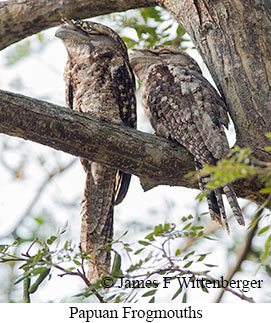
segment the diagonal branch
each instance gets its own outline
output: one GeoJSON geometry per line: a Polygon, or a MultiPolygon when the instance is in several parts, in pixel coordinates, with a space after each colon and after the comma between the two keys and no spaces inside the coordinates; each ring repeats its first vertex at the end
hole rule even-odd
{"type": "MultiPolygon", "coordinates": [[[[128,173],[132,173],[138,176],[151,186],[160,184],[181,185],[189,186],[189,180],[183,177],[189,172],[193,170],[193,159],[184,148],[165,139],[126,127],[118,126],[99,120],[94,119],[87,115],[39,100],[8,92],[0,91],[0,132],[46,145],[73,155],[83,157],[97,162],[101,162],[111,167],[116,168],[128,173]]],[[[197,187],[197,183],[193,183],[192,187],[197,187]]]]}
{"type": "MultiPolygon", "coordinates": [[[[193,157],[181,146],[163,138],[125,127],[114,125],[104,121],[94,119],[87,115],[80,113],[46,102],[20,95],[0,90],[0,132],[36,142],[73,155],[83,157],[138,176],[141,180],[146,190],[158,185],[184,186],[190,188],[198,188],[198,184],[190,178],[185,176],[194,169],[193,157]]],[[[251,197],[260,204],[266,199],[258,193],[261,186],[257,179],[237,182],[235,189],[239,197],[251,197]]]]}
{"type": "MultiPolygon", "coordinates": [[[[252,243],[253,238],[255,237],[256,233],[258,230],[258,221],[257,224],[248,231],[247,235],[243,244],[236,252],[237,260],[236,264],[231,268],[229,270],[226,276],[225,280],[230,281],[236,273],[236,272],[240,270],[242,263],[246,260],[248,256],[251,251],[252,243]]],[[[221,289],[221,290],[217,297],[215,301],[215,303],[220,303],[225,291],[225,289],[221,289]]],[[[260,217],[263,210],[261,208],[260,211],[256,213],[256,214],[252,220],[251,223],[253,223],[256,219],[260,217]]]]}
{"type": "Polygon", "coordinates": [[[0,50],[26,37],[39,32],[50,27],[58,25],[63,17],[70,19],[81,19],[93,17],[110,13],[124,11],[129,9],[152,6],[156,4],[156,0],[127,0],[123,1],[117,0],[83,0],[79,1],[67,0],[58,0],[20,1],[11,0],[0,4],[0,50]]]}

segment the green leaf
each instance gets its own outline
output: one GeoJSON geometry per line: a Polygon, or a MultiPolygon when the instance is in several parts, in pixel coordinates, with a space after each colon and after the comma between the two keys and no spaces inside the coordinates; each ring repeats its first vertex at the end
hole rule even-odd
{"type": "Polygon", "coordinates": [[[0,245],[0,251],[3,251],[8,249],[9,245],[1,244],[0,245]]]}
{"type": "Polygon", "coordinates": [[[144,262],[148,262],[152,257],[153,252],[151,252],[153,251],[149,252],[148,256],[144,259],[144,262]]]}
{"type": "Polygon", "coordinates": [[[267,231],[270,227],[270,225],[268,225],[264,227],[258,231],[257,235],[260,235],[267,231]]]}
{"type": "Polygon", "coordinates": [[[160,224],[156,226],[155,225],[154,231],[155,235],[160,235],[160,234],[163,230],[163,228],[161,224],[160,224]]]}
{"type": "Polygon", "coordinates": [[[126,252],[132,252],[133,250],[129,247],[124,247],[126,252]]]}
{"type": "Polygon", "coordinates": [[[180,249],[176,249],[175,254],[175,256],[179,256],[181,254],[181,250],[180,249]]]}
{"type": "Polygon", "coordinates": [[[125,37],[121,37],[124,42],[126,43],[127,47],[127,49],[130,49],[134,47],[137,43],[138,42],[132,39],[133,38],[125,37]]]}
{"type": "Polygon", "coordinates": [[[139,262],[134,265],[131,265],[127,270],[128,273],[136,270],[140,268],[141,268],[141,267],[143,263],[143,262],[141,259],[139,262]]]}
{"type": "Polygon", "coordinates": [[[44,40],[43,34],[39,32],[37,35],[38,40],[41,42],[45,41],[44,40]]]}
{"type": "Polygon", "coordinates": [[[198,258],[197,262],[200,262],[204,260],[207,255],[208,254],[203,254],[201,256],[200,254],[199,260],[198,258]]]}
{"type": "Polygon", "coordinates": [[[262,194],[270,194],[271,192],[271,188],[270,187],[266,187],[266,188],[260,190],[259,192],[262,194]]]}
{"type": "Polygon", "coordinates": [[[190,267],[193,262],[194,261],[190,261],[184,265],[184,268],[186,268],[190,267]]]}
{"type": "Polygon", "coordinates": [[[142,17],[143,18],[145,23],[147,23],[148,19],[151,18],[155,20],[157,22],[162,22],[160,10],[159,10],[155,7],[149,7],[145,8],[139,9],[140,12],[142,17]]]}
{"type": "Polygon", "coordinates": [[[194,250],[190,252],[185,255],[183,259],[186,260],[187,258],[195,253],[195,251],[194,250]]]}
{"type": "Polygon", "coordinates": [[[136,255],[140,253],[144,250],[146,249],[144,248],[140,248],[142,249],[139,249],[133,253],[136,255]]]}
{"type": "Polygon", "coordinates": [[[152,289],[154,290],[151,290],[142,295],[142,297],[144,297],[151,296],[155,294],[157,290],[156,289],[152,289]]]}
{"type": "Polygon", "coordinates": [[[199,232],[198,232],[197,236],[199,237],[203,236],[204,232],[205,231],[201,231],[199,232]]]}
{"type": "Polygon", "coordinates": [[[154,237],[153,236],[154,233],[153,232],[149,234],[144,238],[150,241],[155,241],[154,237]]]}
{"type": "Polygon", "coordinates": [[[206,293],[210,293],[209,292],[208,290],[205,286],[203,282],[201,285],[200,283],[202,291],[206,293]]]}
{"type": "Polygon", "coordinates": [[[40,217],[35,217],[34,220],[40,225],[42,225],[44,223],[44,219],[40,217]]]}
{"type": "Polygon", "coordinates": [[[57,238],[57,236],[51,236],[48,240],[47,238],[47,243],[48,245],[52,245],[53,243],[57,238]]]}
{"type": "Polygon", "coordinates": [[[29,273],[25,273],[21,276],[16,280],[15,280],[14,284],[17,284],[24,280],[24,279],[29,277],[29,273]]]}
{"type": "Polygon", "coordinates": [[[146,241],[140,240],[137,242],[142,245],[146,246],[150,245],[150,243],[146,241]]]}
{"type": "Polygon", "coordinates": [[[205,227],[201,226],[193,226],[191,229],[196,231],[197,230],[203,229],[205,227]]]}
{"type": "Polygon", "coordinates": [[[31,274],[35,276],[36,275],[40,274],[49,269],[45,267],[36,267],[38,268],[34,268],[31,272],[31,274]]]}
{"type": "Polygon", "coordinates": [[[182,299],[182,303],[186,303],[187,301],[187,293],[185,292],[182,299]]]}
{"type": "Polygon", "coordinates": [[[182,287],[180,287],[176,292],[171,299],[172,300],[174,300],[182,291],[182,287]]]}
{"type": "Polygon", "coordinates": [[[155,303],[155,297],[154,296],[150,299],[149,303],[155,303]]]}
{"type": "Polygon", "coordinates": [[[270,234],[265,244],[264,248],[265,252],[264,253],[261,257],[262,261],[263,260],[268,256],[269,249],[270,251],[271,241],[271,234],[270,234]]]}
{"type": "Polygon", "coordinates": [[[82,263],[81,262],[74,259],[73,262],[78,266],[82,266],[82,263]]]}
{"type": "Polygon", "coordinates": [[[45,280],[45,278],[49,275],[51,268],[44,268],[44,269],[40,274],[36,280],[33,285],[32,284],[30,288],[29,286],[29,293],[33,293],[36,292],[36,291],[41,283],[45,280]]]}
{"type": "Polygon", "coordinates": [[[191,222],[187,224],[182,230],[186,230],[190,227],[192,223],[191,222]]]}
{"type": "Polygon", "coordinates": [[[119,277],[121,274],[121,256],[116,252],[115,251],[115,255],[113,263],[111,275],[114,277],[119,277]]]}
{"type": "Polygon", "coordinates": [[[121,300],[121,296],[119,294],[114,301],[114,303],[119,303],[123,300],[121,300]]]}
{"type": "Polygon", "coordinates": [[[210,267],[219,267],[217,265],[209,264],[204,263],[205,266],[210,267]]]}

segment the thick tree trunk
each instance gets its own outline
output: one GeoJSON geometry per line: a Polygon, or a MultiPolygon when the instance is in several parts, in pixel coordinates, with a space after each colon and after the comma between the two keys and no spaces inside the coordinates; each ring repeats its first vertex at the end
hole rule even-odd
{"type": "Polygon", "coordinates": [[[236,0],[188,0],[184,1],[168,0],[159,0],[158,2],[173,14],[177,20],[189,34],[208,67],[220,91],[226,100],[231,117],[234,123],[237,136],[237,145],[252,147],[257,157],[267,160],[271,160],[271,155],[264,150],[265,146],[270,145],[270,141],[265,137],[266,133],[271,131],[271,49],[270,45],[271,39],[271,2],[267,0],[250,1],[236,0]]]}

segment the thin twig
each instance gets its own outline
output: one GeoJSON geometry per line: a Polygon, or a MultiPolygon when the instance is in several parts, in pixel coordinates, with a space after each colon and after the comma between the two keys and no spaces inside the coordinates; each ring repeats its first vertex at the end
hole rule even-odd
{"type": "MultiPolygon", "coordinates": [[[[241,267],[242,262],[246,259],[248,255],[251,250],[251,246],[253,238],[258,228],[258,221],[257,223],[252,229],[248,231],[245,241],[241,248],[237,249],[236,255],[238,255],[238,258],[236,264],[231,268],[230,268],[228,273],[225,279],[229,281],[232,279],[235,274],[241,267]]],[[[215,303],[219,303],[221,300],[225,291],[225,289],[221,289],[221,290],[215,301],[215,303]]],[[[252,220],[252,223],[256,218],[260,217],[261,214],[263,210],[261,208],[261,210],[257,212],[255,216],[252,220]]]]}
{"type": "MultiPolygon", "coordinates": [[[[68,271],[64,268],[58,265],[54,264],[52,264],[52,266],[64,272],[63,274],[60,274],[57,276],[62,277],[68,275],[77,276],[81,278],[85,283],[87,287],[90,287],[91,285],[89,281],[85,275],[78,270],[76,271],[78,272],[66,272],[68,271]]],[[[106,303],[102,296],[100,295],[96,289],[92,289],[93,294],[96,296],[100,303],[106,303]]]]}
{"type": "MultiPolygon", "coordinates": [[[[141,277],[146,277],[146,279],[147,279],[156,274],[160,274],[159,275],[167,273],[175,273],[175,275],[188,275],[202,277],[206,278],[209,281],[215,282],[220,280],[212,277],[205,272],[198,272],[187,270],[178,269],[175,265],[174,268],[170,267],[164,269],[160,269],[151,273],[150,272],[147,276],[144,274],[136,275],[138,276],[128,277],[131,279],[135,279],[141,277]]],[[[223,290],[225,290],[240,298],[241,299],[246,301],[250,303],[255,303],[255,301],[250,297],[245,296],[243,293],[239,293],[230,288],[227,287],[223,290]]]]}

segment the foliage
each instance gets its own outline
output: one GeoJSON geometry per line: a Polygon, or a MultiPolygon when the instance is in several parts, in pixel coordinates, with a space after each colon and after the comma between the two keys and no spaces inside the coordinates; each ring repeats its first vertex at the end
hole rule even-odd
{"type": "Polygon", "coordinates": [[[48,41],[44,35],[44,33],[38,33],[38,34],[32,37],[31,36],[31,41],[28,39],[17,44],[11,49],[8,49],[5,60],[5,65],[9,67],[17,63],[35,52],[38,53],[45,49],[46,44],[47,46],[48,41]]]}
{"type": "Polygon", "coordinates": [[[252,150],[249,148],[244,148],[242,149],[236,145],[231,151],[227,159],[223,159],[219,160],[215,166],[211,165],[205,165],[202,174],[204,176],[209,176],[208,184],[208,188],[215,189],[223,186],[234,181],[256,176],[263,182],[265,188],[260,191],[263,194],[271,193],[270,186],[271,188],[271,167],[270,163],[265,163],[255,159],[252,155],[252,150]]]}
{"type": "MultiPolygon", "coordinates": [[[[208,179],[207,189],[213,190],[224,186],[237,180],[248,178],[256,178],[260,180],[264,187],[258,192],[266,196],[266,200],[258,209],[258,213],[260,214],[266,205],[270,204],[271,196],[271,163],[264,162],[257,160],[252,156],[252,152],[250,148],[242,148],[235,146],[231,151],[227,159],[223,159],[218,161],[217,165],[205,165],[203,169],[200,173],[200,176],[203,176],[208,179]]],[[[261,265],[265,266],[271,262],[271,226],[267,225],[258,229],[257,235],[268,234],[265,242],[264,247],[259,258],[261,265]]],[[[263,216],[259,214],[250,225],[251,229],[256,226],[263,216]]],[[[199,198],[201,198],[208,193],[200,194],[199,198]]],[[[266,147],[266,151],[270,150],[271,147],[266,147]]],[[[268,136],[271,140],[271,136],[269,133],[268,136]]],[[[269,214],[264,216],[269,217],[269,214]]]]}
{"type": "Polygon", "coordinates": [[[172,17],[169,13],[164,10],[160,7],[150,7],[130,11],[125,14],[116,13],[109,15],[111,22],[113,22],[117,25],[113,27],[120,33],[128,48],[129,49],[135,46],[140,48],[153,46],[154,45],[168,45],[170,44],[183,49],[186,49],[189,38],[186,33],[172,17]],[[133,37],[129,36],[131,34],[135,35],[133,37]]]}
{"type": "MultiPolygon", "coordinates": [[[[110,273],[94,284],[89,283],[85,273],[85,265],[90,257],[73,244],[72,240],[63,240],[66,227],[48,238],[34,238],[47,222],[42,216],[34,218],[40,229],[35,229],[28,239],[18,238],[16,242],[0,245],[0,262],[7,264],[13,268],[15,263],[19,263],[20,267],[14,273],[16,277],[15,284],[19,285],[23,283],[22,301],[30,302],[33,295],[39,291],[56,274],[61,277],[70,275],[76,277],[83,282],[85,288],[72,297],[76,300],[87,301],[96,296],[100,302],[136,302],[142,299],[152,302],[159,301],[168,285],[173,287],[167,295],[166,301],[191,301],[191,285],[193,281],[200,281],[198,287],[205,295],[210,292],[205,282],[219,280],[213,270],[219,267],[212,257],[213,251],[208,248],[201,248],[206,241],[216,241],[219,227],[214,227],[209,231],[203,214],[199,213],[195,216],[191,215],[180,217],[180,223],[168,223],[158,224],[137,241],[128,242],[124,239],[127,233],[108,244],[107,248],[111,249],[115,259],[110,273]],[[123,259],[129,259],[128,263],[123,259]]],[[[204,168],[203,174],[210,177],[209,186],[212,189],[241,178],[259,175],[265,184],[266,190],[262,190],[263,194],[269,193],[270,181],[269,182],[270,165],[259,163],[251,158],[250,150],[246,149],[235,148],[228,160],[222,160],[216,167],[208,166],[204,168]]],[[[244,259],[249,259],[257,264],[259,271],[262,267],[268,275],[271,271],[270,263],[271,257],[271,226],[265,221],[270,214],[262,213],[263,205],[251,219],[250,230],[255,229],[255,239],[260,239],[261,243],[257,248],[249,247],[244,259]]],[[[238,246],[243,243],[240,238],[227,250],[230,255],[238,252],[238,246]]],[[[226,291],[250,302],[254,301],[249,297],[230,288],[226,291]]],[[[171,212],[175,205],[170,205],[167,211],[171,212]]],[[[61,166],[59,171],[66,168],[61,166]]]]}
{"type": "MultiPolygon", "coordinates": [[[[111,273],[94,284],[89,283],[85,273],[84,266],[89,257],[73,245],[71,241],[67,241],[60,247],[61,235],[65,232],[65,228],[60,230],[57,234],[46,240],[36,239],[32,242],[26,252],[16,256],[12,249],[16,248],[17,242],[7,245],[2,245],[0,249],[0,262],[4,263],[11,262],[19,262],[21,274],[16,280],[16,284],[24,281],[23,292],[23,302],[31,302],[31,294],[38,290],[44,281],[49,279],[56,271],[60,272],[58,276],[70,275],[77,276],[85,282],[86,289],[74,296],[82,300],[94,294],[102,302],[136,302],[141,297],[147,298],[149,302],[155,302],[157,293],[163,288],[167,288],[169,284],[176,287],[171,296],[171,300],[178,298],[183,302],[189,300],[189,282],[199,278],[201,282],[199,286],[205,294],[208,290],[203,283],[208,280],[215,280],[209,274],[216,265],[207,263],[208,253],[198,253],[194,250],[183,249],[174,246],[178,241],[184,239],[188,236],[194,239],[205,239],[203,232],[203,226],[199,225],[199,220],[189,216],[182,218],[182,223],[178,228],[173,224],[166,223],[155,226],[153,230],[145,236],[144,240],[139,240],[134,248],[120,239],[113,242],[112,246],[120,244],[124,252],[128,254],[132,263],[124,270],[121,265],[121,256],[113,249],[115,257],[111,273]],[[134,262],[133,257],[140,257],[138,261],[134,262]],[[111,288],[108,293],[105,288],[111,288]]],[[[239,298],[251,300],[240,293],[239,298]]]]}
{"type": "Polygon", "coordinates": [[[138,43],[131,38],[127,37],[122,37],[127,44],[129,49],[135,45],[139,45],[141,47],[149,47],[155,45],[168,45],[170,44],[185,49],[184,43],[189,40],[184,38],[185,32],[179,25],[175,23],[170,18],[167,22],[161,18],[161,11],[157,9],[153,8],[140,9],[140,13],[145,23],[139,23],[138,19],[136,18],[123,21],[123,25],[130,28],[134,28],[136,32],[138,39],[138,43]],[[150,20],[153,19],[153,26],[151,26],[150,20]]]}

